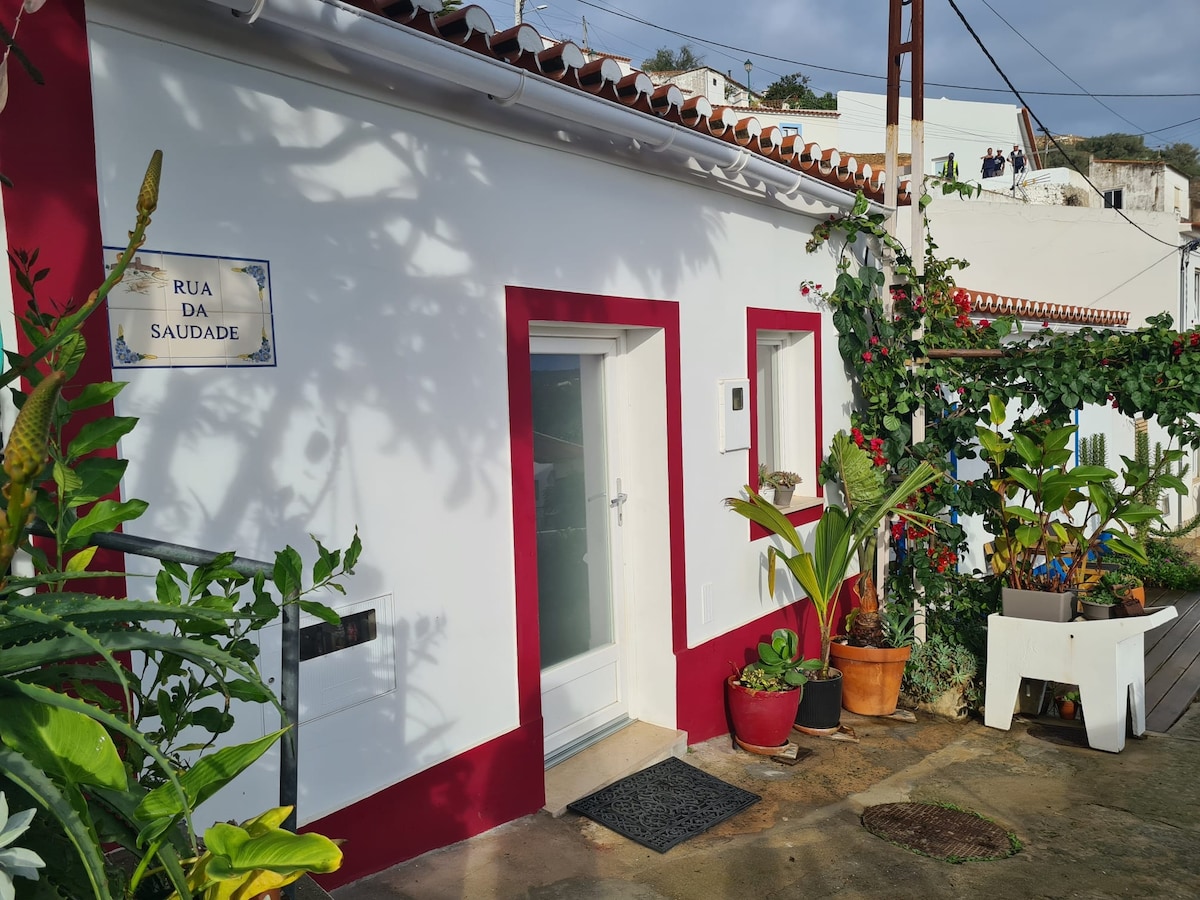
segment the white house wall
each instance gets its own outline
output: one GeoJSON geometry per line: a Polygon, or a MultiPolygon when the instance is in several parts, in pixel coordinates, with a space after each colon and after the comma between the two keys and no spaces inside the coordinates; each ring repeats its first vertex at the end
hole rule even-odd
{"type": "MultiPolygon", "coordinates": [[[[1168,214],[1130,211],[1125,214],[1153,236],[1146,236],[1112,209],[990,202],[986,194],[980,199],[965,200],[935,192],[928,213],[939,256],[966,259],[971,267],[954,275],[958,283],[978,291],[1091,308],[1131,311],[1130,327],[1142,324],[1148,316],[1167,311],[1178,319],[1179,297],[1178,221],[1168,214]]],[[[909,236],[908,208],[900,210],[900,235],[909,236]]]]}
{"type": "MultiPolygon", "coordinates": [[[[270,263],[278,363],[273,369],[130,369],[116,412],[143,419],[121,448],[132,463],[124,494],[152,503],[133,532],[260,558],[289,543],[303,551],[312,532],[328,545],[344,545],[357,524],[366,548],[344,603],[375,601],[392,631],[396,670],[376,669],[378,696],[303,724],[301,818],[309,821],[515,728],[518,715],[504,290],[510,284],[680,303],[689,647],[774,610],[760,575],[762,548],[748,542],[746,523],[720,504],[746,482],[747,454],[718,452],[717,379],[746,377],[746,306],[813,309],[797,295],[801,280],[833,283],[832,259],[802,251],[810,229],[828,208],[804,216],[761,201],[651,175],[519,135],[500,136],[450,112],[419,111],[379,82],[249,54],[245,38],[197,27],[153,28],[132,15],[138,3],[89,6],[102,229],[107,245],[124,240],[145,161],[155,147],[165,151],[162,193],[147,247],[164,251],[263,259],[270,263]],[[700,621],[700,585],[712,585],[712,618],[700,621]]],[[[825,433],[845,426],[849,397],[828,314],[825,318],[825,433]]],[[[240,780],[244,795],[223,814],[254,813],[275,799],[271,777],[240,780]]],[[[670,697],[643,684],[646,717],[672,726],[670,697]]],[[[638,561],[653,589],[664,590],[666,559],[638,561]]],[[[243,715],[237,738],[265,725],[243,715]]],[[[646,615],[647,628],[663,630],[662,613],[646,615]]],[[[481,116],[497,108],[480,98],[481,116]]]]}
{"type": "MultiPolygon", "coordinates": [[[[1019,107],[1008,104],[953,100],[927,97],[924,104],[925,118],[924,141],[925,173],[934,174],[932,162],[954,152],[963,181],[979,180],[983,158],[988,148],[1003,150],[1006,157],[1013,145],[1022,145],[1028,160],[1032,155],[1021,134],[1019,107]]],[[[844,153],[881,153],[886,151],[886,95],[847,91],[837,93],[838,123],[837,145],[844,153]]],[[[901,96],[899,111],[899,153],[911,153],[911,99],[901,96]]]]}

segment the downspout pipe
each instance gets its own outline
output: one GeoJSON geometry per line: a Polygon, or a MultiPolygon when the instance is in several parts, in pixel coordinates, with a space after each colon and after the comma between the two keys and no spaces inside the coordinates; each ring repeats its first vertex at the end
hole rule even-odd
{"type": "MultiPolygon", "coordinates": [[[[267,24],[296,33],[474,90],[502,103],[527,108],[571,122],[599,128],[635,141],[645,149],[693,159],[699,164],[756,180],[772,191],[787,196],[801,193],[837,208],[850,209],[855,197],[843,190],[755,154],[672,123],[557,84],[553,81],[415,30],[401,26],[336,0],[254,0],[251,11],[260,25],[267,24]]],[[[205,0],[228,10],[230,0],[205,0]]],[[[249,22],[250,15],[242,15],[240,21],[249,22]]]]}

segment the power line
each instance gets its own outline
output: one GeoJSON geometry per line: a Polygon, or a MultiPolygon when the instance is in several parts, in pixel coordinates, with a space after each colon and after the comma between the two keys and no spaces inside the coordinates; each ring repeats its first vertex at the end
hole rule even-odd
{"type": "Polygon", "coordinates": [[[1174,255],[1181,248],[1173,246],[1170,251],[1124,281],[1116,285],[1088,305],[1093,306],[1152,269],[1174,255]]]}
{"type": "MultiPolygon", "coordinates": [[[[1140,131],[1141,126],[1133,122],[1089,92],[1077,81],[1056,64],[1031,42],[1006,19],[986,0],[980,1],[990,10],[1015,34],[1056,70],[1065,77],[1073,84],[1093,99],[1109,112],[1140,131]]],[[[1139,131],[1143,135],[1151,132],[1139,131]]]]}
{"type": "MultiPolygon", "coordinates": [[[[730,51],[739,56],[747,55],[753,58],[769,60],[807,69],[813,69],[857,77],[886,81],[886,75],[861,72],[800,61],[715,41],[660,25],[632,14],[585,0],[575,0],[580,4],[703,45],[730,51]]],[[[1200,97],[1200,92],[1108,93],[1045,91],[1028,90],[1023,93],[1030,96],[1073,97],[1147,99],[1171,99],[1200,97]]],[[[926,87],[938,87],[989,93],[1009,93],[1010,89],[932,82],[926,82],[926,87]]]]}
{"type": "MultiPolygon", "coordinates": [[[[1026,109],[1037,124],[1066,160],[1084,179],[1089,186],[1100,196],[1104,194],[1070,157],[1030,107],[994,58],[956,4],[955,0],[947,0],[950,6],[993,67],[1008,87],[1026,109]]],[[[1122,209],[1112,207],[1120,216],[1139,231],[1156,241],[1179,250],[1180,246],[1162,239],[1143,228],[1126,215],[1122,209]]]]}

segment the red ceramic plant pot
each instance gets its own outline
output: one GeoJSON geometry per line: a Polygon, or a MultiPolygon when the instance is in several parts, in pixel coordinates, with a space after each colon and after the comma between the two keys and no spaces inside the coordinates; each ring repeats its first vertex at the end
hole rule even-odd
{"type": "Polygon", "coordinates": [[[777,749],[787,742],[800,700],[802,689],[796,688],[786,691],[766,691],[750,689],[738,683],[736,674],[727,679],[727,699],[735,736],[745,744],[777,749]]]}

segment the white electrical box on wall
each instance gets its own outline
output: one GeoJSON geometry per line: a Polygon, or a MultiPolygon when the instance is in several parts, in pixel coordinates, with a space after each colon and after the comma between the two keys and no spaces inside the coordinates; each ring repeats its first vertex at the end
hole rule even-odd
{"type": "Polygon", "coordinates": [[[749,379],[727,379],[719,381],[720,405],[720,449],[722,453],[750,448],[750,440],[749,379]]]}

